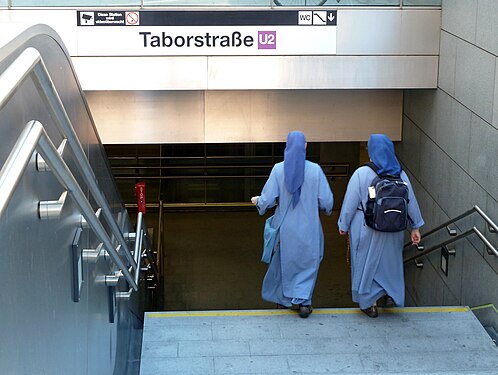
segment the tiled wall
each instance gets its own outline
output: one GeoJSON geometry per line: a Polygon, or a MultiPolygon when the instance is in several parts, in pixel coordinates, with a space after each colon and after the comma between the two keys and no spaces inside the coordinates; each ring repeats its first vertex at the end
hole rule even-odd
{"type": "MultiPolygon", "coordinates": [[[[498,23],[498,0],[443,0],[438,90],[410,90],[405,92],[403,124],[403,140],[397,147],[398,154],[412,180],[426,221],[425,231],[477,205],[484,209],[494,221],[498,222],[498,23]]],[[[492,303],[498,306],[498,258],[488,255],[482,243],[474,235],[455,244],[456,256],[450,258],[448,277],[440,269],[440,252],[436,251],[426,259],[422,270],[410,265],[406,266],[407,295],[407,305],[464,305],[475,306],[492,303]]],[[[496,248],[498,244],[498,234],[490,233],[477,214],[457,224],[459,228],[466,229],[475,225],[482,231],[496,248]]]]}

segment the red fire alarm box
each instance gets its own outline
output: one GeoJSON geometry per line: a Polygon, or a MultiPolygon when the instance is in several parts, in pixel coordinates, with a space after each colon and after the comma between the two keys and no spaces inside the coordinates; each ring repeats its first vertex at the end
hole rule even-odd
{"type": "Polygon", "coordinates": [[[146,212],[146,193],[145,184],[144,182],[140,182],[135,184],[135,194],[137,198],[137,202],[138,212],[142,212],[144,215],[146,212]]]}

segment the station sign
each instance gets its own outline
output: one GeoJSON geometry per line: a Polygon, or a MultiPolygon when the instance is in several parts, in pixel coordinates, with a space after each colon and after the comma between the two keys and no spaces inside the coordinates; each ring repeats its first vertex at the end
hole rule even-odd
{"type": "Polygon", "coordinates": [[[337,10],[277,10],[215,11],[123,11],[116,10],[108,11],[103,10],[91,11],[77,11],[78,41],[78,56],[85,56],[172,56],[242,55],[336,55],[337,10]]]}

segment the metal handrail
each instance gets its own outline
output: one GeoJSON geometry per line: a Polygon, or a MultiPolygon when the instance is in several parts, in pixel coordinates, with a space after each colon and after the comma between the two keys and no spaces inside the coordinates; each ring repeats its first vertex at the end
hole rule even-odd
{"type": "MultiPolygon", "coordinates": [[[[498,257],[498,251],[476,226],[474,226],[470,229],[446,240],[404,260],[404,264],[408,263],[441,248],[455,242],[472,234],[476,234],[486,247],[490,255],[492,254],[498,257]]],[[[494,233],[498,233],[498,227],[486,214],[481,208],[476,205],[473,208],[442,224],[436,227],[424,235],[424,239],[431,235],[473,213],[476,212],[484,219],[489,226],[490,231],[494,233]]],[[[411,242],[404,245],[405,248],[412,246],[411,242]]]]}
{"type": "Polygon", "coordinates": [[[108,204],[107,200],[98,186],[97,181],[87,157],[77,136],[68,115],[45,65],[40,54],[36,49],[29,47],[22,52],[16,59],[0,76],[0,110],[8,102],[27,77],[32,76],[34,83],[42,97],[46,102],[52,114],[60,134],[66,139],[75,156],[75,160],[92,195],[96,202],[102,209],[103,214],[112,232],[124,251],[125,256],[133,268],[137,267],[136,263],[108,204]]]}
{"type": "Polygon", "coordinates": [[[135,274],[135,282],[138,283],[139,272],[140,268],[141,252],[143,236],[144,229],[143,228],[143,213],[139,212],[137,216],[137,220],[135,236],[134,258],[137,265],[136,271],[135,274]]]}
{"type": "MultiPolygon", "coordinates": [[[[147,230],[143,216],[143,212],[138,212],[137,216],[137,220],[135,236],[134,258],[137,263],[138,267],[135,271],[134,280],[137,285],[140,277],[140,273],[142,269],[140,266],[142,259],[143,254],[142,247],[145,242],[145,252],[157,279],[158,275],[157,267],[152,256],[151,252],[152,246],[148,238],[147,234],[147,230]]],[[[117,292],[117,298],[125,299],[129,299],[133,291],[133,288],[131,288],[126,292],[117,292]]]]}
{"type": "Polygon", "coordinates": [[[124,264],[102,224],[98,219],[92,207],[75,178],[51,141],[40,122],[32,119],[25,127],[0,171],[0,218],[9,204],[12,196],[30,160],[35,149],[41,154],[45,161],[50,167],[52,172],[61,184],[74,199],[81,212],[96,234],[104,244],[108,253],[135,291],[139,289],[131,274],[124,264]]]}
{"type": "MultiPolygon", "coordinates": [[[[444,228],[470,215],[475,212],[476,212],[486,221],[489,226],[490,231],[494,232],[498,232],[498,227],[484,212],[479,206],[475,205],[473,208],[459,215],[454,218],[447,221],[431,230],[423,235],[424,239],[444,228]]],[[[403,247],[406,248],[412,246],[412,242],[407,242],[403,247]]]]}
{"type": "Polygon", "coordinates": [[[153,256],[152,250],[153,248],[152,243],[151,243],[145,226],[144,235],[144,240],[146,244],[145,249],[147,257],[156,277],[160,276],[159,275],[159,271],[156,262],[155,258],[153,256]]]}

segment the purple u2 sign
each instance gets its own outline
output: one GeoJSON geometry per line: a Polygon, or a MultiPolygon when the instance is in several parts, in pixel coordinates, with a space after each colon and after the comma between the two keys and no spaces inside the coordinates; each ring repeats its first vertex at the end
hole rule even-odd
{"type": "Polygon", "coordinates": [[[276,31],[258,31],[258,49],[276,49],[276,31]]]}

